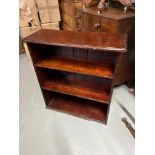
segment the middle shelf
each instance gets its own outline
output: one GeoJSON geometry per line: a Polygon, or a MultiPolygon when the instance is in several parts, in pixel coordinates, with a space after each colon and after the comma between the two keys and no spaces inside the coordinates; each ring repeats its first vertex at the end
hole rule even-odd
{"type": "Polygon", "coordinates": [[[107,82],[102,79],[98,80],[94,80],[93,76],[92,78],[88,77],[89,78],[83,77],[79,77],[76,75],[69,75],[71,76],[67,76],[55,77],[56,78],[51,77],[50,79],[45,81],[42,85],[42,89],[48,90],[61,93],[79,97],[82,98],[100,102],[108,104],[109,103],[110,95],[110,88],[107,82]],[[104,83],[106,82],[107,84],[104,83]]]}
{"type": "Polygon", "coordinates": [[[37,67],[53,69],[57,69],[58,70],[70,72],[83,74],[88,75],[92,75],[92,76],[108,78],[112,79],[113,78],[113,74],[114,70],[113,65],[106,61],[97,61],[81,60],[77,60],[69,58],[54,57],[50,57],[52,58],[42,60],[36,63],[35,66],[37,67]]]}

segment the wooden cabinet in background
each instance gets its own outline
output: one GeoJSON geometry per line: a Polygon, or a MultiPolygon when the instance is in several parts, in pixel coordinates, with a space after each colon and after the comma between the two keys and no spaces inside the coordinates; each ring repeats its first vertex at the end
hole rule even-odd
{"type": "Polygon", "coordinates": [[[134,12],[129,11],[128,10],[126,14],[124,14],[123,9],[118,9],[110,7],[106,10],[99,14],[98,13],[97,7],[87,8],[84,11],[82,7],[77,7],[75,8],[76,12],[76,30],[79,31],[84,31],[103,32],[114,33],[119,34],[126,33],[128,38],[127,49],[128,47],[128,52],[124,54],[120,54],[119,58],[117,60],[116,71],[116,75],[114,81],[114,85],[118,85],[124,83],[124,82],[128,82],[128,84],[134,81],[134,70],[135,66],[134,65],[135,61],[134,57],[135,53],[135,17],[134,12]]]}
{"type": "Polygon", "coordinates": [[[100,122],[106,124],[107,122],[111,99],[113,87],[113,80],[116,74],[116,63],[119,53],[126,53],[126,39],[125,35],[110,34],[104,33],[104,34],[89,32],[81,32],[53,30],[44,29],[37,32],[31,35],[24,39],[28,46],[32,59],[35,70],[46,105],[46,107],[52,109],[63,112],[80,117],[100,122]]]}
{"type": "Polygon", "coordinates": [[[61,0],[60,2],[59,0],[60,6],[61,17],[62,19],[61,26],[63,30],[74,30],[72,31],[76,30],[76,26],[75,15],[75,7],[78,6],[82,6],[82,1],[80,0],[61,0]]]}

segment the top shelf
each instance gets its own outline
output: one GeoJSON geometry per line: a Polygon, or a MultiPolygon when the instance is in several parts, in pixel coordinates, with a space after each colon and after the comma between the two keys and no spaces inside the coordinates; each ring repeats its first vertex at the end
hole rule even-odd
{"type": "Polygon", "coordinates": [[[71,47],[87,49],[101,50],[117,52],[126,52],[127,50],[126,39],[126,35],[124,34],[112,34],[100,32],[82,32],[68,31],[56,30],[46,29],[42,29],[23,39],[23,41],[27,42],[28,43],[42,44],[49,45],[62,46],[67,47],[71,47]]]}
{"type": "Polygon", "coordinates": [[[35,66],[43,68],[55,69],[58,70],[70,72],[82,74],[95,76],[97,77],[108,78],[112,79],[113,78],[113,74],[114,70],[113,64],[111,64],[105,61],[99,62],[101,61],[95,62],[78,60],[70,59],[66,59],[58,57],[54,57],[40,61],[39,62],[35,64],[35,66]]]}

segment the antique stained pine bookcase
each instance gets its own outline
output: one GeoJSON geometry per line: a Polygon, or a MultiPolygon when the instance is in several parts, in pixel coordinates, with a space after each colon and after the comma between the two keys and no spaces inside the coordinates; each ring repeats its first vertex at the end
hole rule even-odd
{"type": "Polygon", "coordinates": [[[115,34],[102,33],[88,32],[77,32],[69,31],[51,30],[45,29],[47,30],[41,30],[25,38],[24,39],[28,46],[34,67],[40,86],[45,102],[47,108],[53,109],[57,111],[63,112],[83,118],[100,122],[107,124],[108,113],[110,106],[111,98],[113,87],[113,79],[115,75],[115,68],[118,56],[122,54],[127,52],[126,41],[126,36],[122,34],[121,35],[115,34]]]}

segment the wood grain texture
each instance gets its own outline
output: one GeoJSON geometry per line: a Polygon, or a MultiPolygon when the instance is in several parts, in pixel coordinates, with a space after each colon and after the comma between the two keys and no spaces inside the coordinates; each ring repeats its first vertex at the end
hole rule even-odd
{"type": "Polygon", "coordinates": [[[91,120],[94,120],[103,123],[105,123],[106,119],[107,108],[106,105],[102,105],[98,104],[95,102],[87,100],[81,100],[77,98],[65,96],[55,95],[57,96],[53,97],[47,106],[47,108],[53,109],[57,111],[64,112],[73,115],[83,118],[91,120]]]}
{"type": "Polygon", "coordinates": [[[109,89],[101,83],[99,84],[98,82],[88,81],[84,79],[77,79],[71,76],[70,77],[52,78],[51,79],[51,80],[44,83],[42,87],[43,89],[52,91],[57,92],[74,96],[80,97],[85,99],[89,99],[95,101],[97,101],[103,103],[109,103],[110,95],[110,89],[109,89]]]}
{"type": "Polygon", "coordinates": [[[104,18],[104,20],[102,16],[100,16],[91,14],[91,15],[87,13],[84,13],[84,17],[86,17],[82,20],[85,20],[83,25],[84,25],[85,30],[94,31],[94,32],[98,31],[101,32],[114,33],[116,31],[117,27],[117,23],[114,21],[110,19],[104,18]]]}
{"type": "Polygon", "coordinates": [[[111,63],[100,61],[101,62],[96,62],[85,60],[84,62],[84,60],[66,59],[65,59],[61,57],[52,57],[52,58],[41,60],[43,61],[38,62],[35,66],[43,68],[55,69],[65,71],[76,73],[78,73],[88,75],[96,76],[98,77],[113,78],[114,67],[110,64],[111,63]]]}
{"type": "Polygon", "coordinates": [[[126,52],[127,48],[126,43],[126,35],[122,34],[116,34],[102,33],[84,32],[79,32],[67,31],[55,30],[43,29],[25,38],[24,41],[30,43],[35,43],[40,44],[65,46],[70,47],[74,47],[88,49],[96,49],[108,51],[121,52],[126,52]]]}

